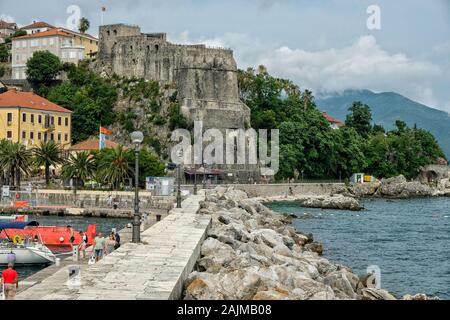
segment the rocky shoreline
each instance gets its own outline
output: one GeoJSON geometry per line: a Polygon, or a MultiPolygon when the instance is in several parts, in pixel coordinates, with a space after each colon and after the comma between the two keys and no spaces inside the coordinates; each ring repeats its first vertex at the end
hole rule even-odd
{"type": "MultiPolygon", "coordinates": [[[[185,284],[184,298],[188,300],[396,300],[395,296],[384,290],[373,288],[368,277],[361,278],[348,267],[332,263],[322,256],[323,246],[314,240],[313,236],[302,233],[291,226],[292,219],[274,212],[263,205],[259,199],[250,199],[245,192],[229,188],[221,187],[207,191],[205,201],[201,203],[199,214],[212,216],[212,225],[201,249],[201,256],[185,284]]],[[[403,297],[407,299],[428,299],[425,295],[403,297]]]]}
{"type": "Polygon", "coordinates": [[[432,197],[450,197],[450,179],[443,179],[433,184],[424,184],[418,181],[409,181],[402,175],[400,176],[371,183],[359,184],[352,183],[347,186],[343,185],[335,190],[335,192],[331,194],[308,196],[297,194],[293,194],[282,196],[276,196],[257,198],[261,203],[270,202],[299,202],[303,207],[310,208],[315,208],[358,211],[365,209],[360,203],[359,199],[372,198],[395,199],[406,199],[432,197]]]}

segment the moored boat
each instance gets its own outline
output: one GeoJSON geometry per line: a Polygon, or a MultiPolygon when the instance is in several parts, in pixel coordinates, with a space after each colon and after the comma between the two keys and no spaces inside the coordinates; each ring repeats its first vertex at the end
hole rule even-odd
{"type": "MultiPolygon", "coordinates": [[[[28,226],[27,228],[22,230],[18,229],[0,229],[0,239],[12,239],[15,244],[19,243],[25,239],[33,239],[37,237],[41,240],[44,245],[51,247],[71,248],[71,244],[70,239],[72,234],[74,238],[73,245],[79,245],[82,241],[82,236],[75,230],[68,227],[46,226],[28,226]]],[[[96,225],[94,224],[88,226],[86,233],[88,240],[87,246],[91,246],[93,244],[96,233],[96,225]]]]}
{"type": "MultiPolygon", "coordinates": [[[[44,245],[39,237],[36,237],[32,239],[29,238],[25,239],[19,243],[15,243],[9,238],[0,240],[0,265],[7,265],[12,259],[15,265],[45,264],[50,264],[55,262],[56,256],[44,245]]],[[[11,222],[9,223],[0,223],[0,231],[11,230],[23,230],[28,227],[36,227],[40,224],[36,222],[11,222]]]]}

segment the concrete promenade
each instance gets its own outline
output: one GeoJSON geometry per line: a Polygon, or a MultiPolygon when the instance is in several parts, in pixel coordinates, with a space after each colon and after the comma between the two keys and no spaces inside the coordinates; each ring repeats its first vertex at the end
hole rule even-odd
{"type": "Polygon", "coordinates": [[[68,271],[67,267],[61,269],[40,282],[17,295],[16,300],[157,300],[180,299],[184,282],[192,270],[200,254],[200,248],[211,222],[211,217],[197,215],[200,201],[204,200],[204,192],[197,196],[191,196],[183,202],[182,209],[173,209],[166,218],[141,234],[142,244],[127,243],[98,263],[92,266],[80,265],[81,271],[81,285],[73,286],[68,286],[68,271]]]}

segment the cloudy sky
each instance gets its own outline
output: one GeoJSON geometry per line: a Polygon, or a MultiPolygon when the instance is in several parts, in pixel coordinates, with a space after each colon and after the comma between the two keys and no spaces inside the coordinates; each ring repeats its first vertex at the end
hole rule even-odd
{"type": "Polygon", "coordinates": [[[433,107],[450,111],[450,0],[240,0],[44,0],[40,1],[24,0],[5,1],[1,0],[0,5],[1,18],[15,21],[20,24],[27,24],[34,20],[42,20],[59,25],[65,25],[70,15],[66,12],[70,5],[79,5],[82,15],[88,17],[92,25],[89,33],[96,34],[101,21],[101,6],[107,6],[103,23],[123,23],[141,25],[143,32],[167,32],[171,41],[181,43],[205,43],[211,46],[228,47],[234,49],[239,67],[244,68],[263,64],[275,75],[291,79],[302,87],[311,89],[315,92],[338,92],[348,89],[370,89],[376,91],[394,91],[433,107]],[[367,23],[369,16],[367,10],[370,5],[377,5],[381,10],[381,30],[368,30],[367,23]]]}

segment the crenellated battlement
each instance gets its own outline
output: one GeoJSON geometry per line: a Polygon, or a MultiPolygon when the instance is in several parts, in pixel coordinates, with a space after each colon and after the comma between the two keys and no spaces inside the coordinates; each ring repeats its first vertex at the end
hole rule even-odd
{"type": "Polygon", "coordinates": [[[250,117],[250,109],[240,101],[238,89],[237,66],[231,49],[217,48],[210,48],[203,44],[187,45],[168,43],[166,33],[142,33],[138,26],[117,24],[100,27],[100,40],[98,56],[94,68],[99,72],[111,75],[115,74],[128,77],[135,77],[158,81],[162,83],[174,83],[177,87],[179,101],[183,102],[182,111],[196,121],[200,116],[206,124],[226,124],[232,128],[244,128],[250,117]],[[224,120],[216,119],[219,114],[224,120]],[[233,108],[226,108],[222,106],[233,106],[233,108]]]}

